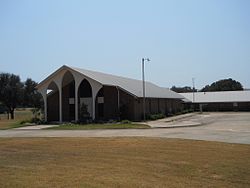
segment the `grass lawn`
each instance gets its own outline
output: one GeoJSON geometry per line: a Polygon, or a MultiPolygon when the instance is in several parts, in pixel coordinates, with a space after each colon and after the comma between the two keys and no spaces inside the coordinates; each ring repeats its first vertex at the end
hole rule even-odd
{"type": "Polygon", "coordinates": [[[132,124],[88,124],[84,125],[72,124],[63,124],[57,127],[51,127],[47,129],[62,130],[83,130],[100,129],[145,129],[150,128],[150,126],[143,124],[136,124],[130,123],[132,124]]]}
{"type": "Polygon", "coordinates": [[[214,142],[196,141],[175,139],[141,138],[0,138],[0,187],[100,187],[189,187],[250,187],[250,145],[230,144],[214,142]]]}
{"type": "Polygon", "coordinates": [[[0,114],[0,130],[3,129],[8,129],[18,127],[25,126],[20,124],[20,122],[23,120],[28,120],[32,118],[32,113],[30,109],[19,109],[21,110],[17,109],[19,110],[15,110],[14,115],[15,119],[13,120],[8,120],[7,118],[7,114],[0,114]]]}

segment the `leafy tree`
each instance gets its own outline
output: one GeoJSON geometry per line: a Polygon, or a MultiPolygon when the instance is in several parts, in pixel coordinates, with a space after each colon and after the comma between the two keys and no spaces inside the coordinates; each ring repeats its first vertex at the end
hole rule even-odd
{"type": "Polygon", "coordinates": [[[0,114],[3,113],[5,113],[7,110],[5,106],[0,102],[0,114]]]}
{"type": "Polygon", "coordinates": [[[29,77],[23,84],[20,80],[20,77],[16,75],[7,73],[1,73],[0,76],[0,104],[2,105],[2,109],[6,108],[7,112],[11,114],[11,119],[14,119],[14,109],[18,106],[27,107],[31,107],[36,108],[39,112],[39,110],[42,106],[43,102],[42,101],[42,96],[38,93],[36,89],[37,83],[31,79],[29,77]]]}
{"type": "Polygon", "coordinates": [[[23,106],[27,107],[40,108],[41,108],[42,104],[42,98],[41,94],[38,93],[36,89],[37,83],[30,78],[28,78],[24,83],[24,91],[23,106]]]}
{"type": "Polygon", "coordinates": [[[8,113],[10,113],[11,117],[11,119],[14,119],[14,111],[17,106],[20,105],[23,97],[23,85],[21,81],[20,82],[20,77],[16,75],[7,73],[1,73],[0,76],[0,100],[3,105],[7,107],[8,113]]]}
{"type": "Polygon", "coordinates": [[[230,79],[226,79],[220,80],[215,82],[210,85],[206,85],[205,87],[201,89],[202,92],[213,91],[228,91],[243,90],[243,87],[241,83],[237,81],[232,79],[233,78],[228,78],[230,79]]]}
{"type": "Polygon", "coordinates": [[[184,93],[196,91],[195,92],[198,90],[194,88],[194,89],[188,86],[182,87],[180,87],[172,86],[171,90],[176,92],[179,93],[184,93]]]}

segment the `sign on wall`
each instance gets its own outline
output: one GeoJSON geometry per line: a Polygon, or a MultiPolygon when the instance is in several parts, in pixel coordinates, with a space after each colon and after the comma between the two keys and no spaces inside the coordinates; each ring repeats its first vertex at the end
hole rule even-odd
{"type": "Polygon", "coordinates": [[[75,104],[75,98],[69,98],[69,104],[75,104]]]}

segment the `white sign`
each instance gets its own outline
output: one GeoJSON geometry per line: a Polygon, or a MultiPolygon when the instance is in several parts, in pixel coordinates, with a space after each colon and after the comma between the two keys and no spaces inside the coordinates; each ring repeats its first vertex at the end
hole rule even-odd
{"type": "Polygon", "coordinates": [[[75,104],[75,98],[69,98],[69,104],[75,104]]]}
{"type": "Polygon", "coordinates": [[[236,103],[235,101],[233,104],[234,107],[237,107],[238,105],[237,101],[236,103]]]}
{"type": "Polygon", "coordinates": [[[98,97],[98,101],[99,105],[100,103],[104,103],[104,97],[98,97]]]}

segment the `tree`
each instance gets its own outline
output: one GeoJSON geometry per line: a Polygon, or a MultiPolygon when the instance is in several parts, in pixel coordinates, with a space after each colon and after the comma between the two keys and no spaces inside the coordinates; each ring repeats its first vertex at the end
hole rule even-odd
{"type": "Polygon", "coordinates": [[[88,108],[86,104],[82,103],[80,106],[80,117],[79,118],[80,122],[85,123],[87,122],[90,117],[90,115],[88,111],[88,108]]]}
{"type": "Polygon", "coordinates": [[[20,77],[16,75],[7,73],[1,73],[0,76],[0,100],[3,105],[7,107],[8,113],[12,114],[11,115],[11,119],[14,119],[14,111],[18,104],[19,105],[20,105],[22,100],[23,94],[23,85],[21,81],[20,82],[20,77]]]}
{"type": "Polygon", "coordinates": [[[188,86],[182,87],[180,87],[172,86],[171,90],[177,92],[177,93],[181,93],[194,92],[195,91],[196,93],[197,89],[194,89],[188,86]]]}
{"type": "Polygon", "coordinates": [[[22,105],[26,107],[41,108],[42,104],[42,98],[41,94],[38,93],[36,89],[37,83],[30,78],[28,78],[24,83],[24,94],[23,103],[22,105]]]}
{"type": "Polygon", "coordinates": [[[220,80],[215,82],[210,85],[206,85],[205,87],[201,89],[202,92],[213,91],[228,91],[243,90],[243,87],[241,83],[237,81],[232,79],[233,78],[228,78],[230,79],[226,79],[220,80]]]}

